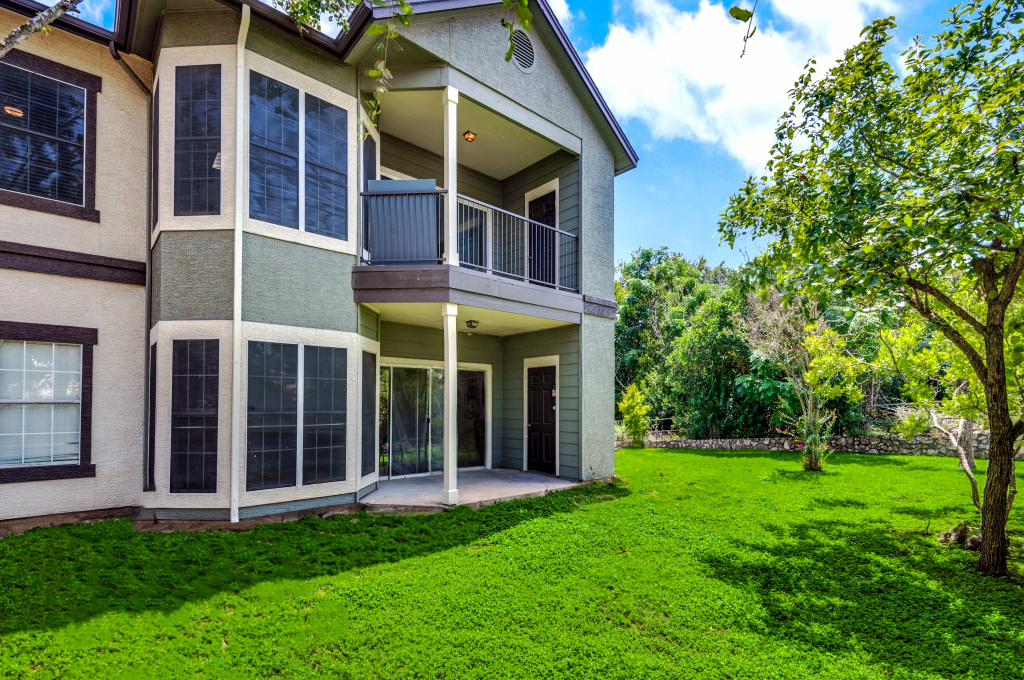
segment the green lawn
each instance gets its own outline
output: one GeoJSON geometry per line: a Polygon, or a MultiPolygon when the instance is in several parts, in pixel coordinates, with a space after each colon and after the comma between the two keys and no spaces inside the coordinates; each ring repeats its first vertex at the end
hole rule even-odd
{"type": "Polygon", "coordinates": [[[1016,576],[995,581],[973,573],[974,553],[939,546],[933,534],[977,513],[969,510],[969,488],[954,459],[835,455],[826,475],[802,474],[795,454],[623,450],[618,455],[619,485],[587,487],[542,498],[427,516],[347,516],[260,527],[248,533],[154,534],[134,532],[127,521],[39,530],[0,540],[0,677],[165,678],[187,677],[463,678],[1021,678],[1024,674],[1024,505],[1013,519],[1016,576]]]}

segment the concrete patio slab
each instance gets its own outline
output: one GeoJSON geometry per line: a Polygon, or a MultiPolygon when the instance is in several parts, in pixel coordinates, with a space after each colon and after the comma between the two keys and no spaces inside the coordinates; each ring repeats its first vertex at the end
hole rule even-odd
{"type": "MultiPolygon", "coordinates": [[[[548,493],[575,487],[578,483],[543,474],[506,469],[492,469],[458,472],[459,505],[468,505],[478,508],[495,502],[520,498],[542,496],[548,493]]],[[[379,482],[378,489],[359,500],[369,512],[437,512],[447,508],[441,502],[443,484],[441,475],[425,476],[379,482]]]]}

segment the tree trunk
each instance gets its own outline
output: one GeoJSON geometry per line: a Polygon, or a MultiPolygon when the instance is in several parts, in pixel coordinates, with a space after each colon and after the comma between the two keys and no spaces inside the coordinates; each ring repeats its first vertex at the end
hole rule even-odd
{"type": "Polygon", "coordinates": [[[1014,423],[1009,411],[1002,325],[995,327],[989,326],[985,339],[987,366],[985,389],[991,435],[991,440],[984,491],[982,515],[982,540],[977,568],[982,574],[1000,576],[1007,574],[1007,558],[1009,543],[1006,533],[1008,506],[1008,494],[1013,480],[1015,447],[1014,423]]]}
{"type": "Polygon", "coordinates": [[[963,449],[967,462],[972,470],[976,468],[974,449],[974,420],[967,418],[961,418],[956,434],[957,440],[957,444],[963,449]]]}

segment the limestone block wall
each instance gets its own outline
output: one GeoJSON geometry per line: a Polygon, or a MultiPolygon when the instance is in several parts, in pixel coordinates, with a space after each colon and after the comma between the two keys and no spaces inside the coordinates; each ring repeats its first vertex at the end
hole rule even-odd
{"type": "MultiPolygon", "coordinates": [[[[918,455],[957,457],[957,452],[947,438],[926,434],[916,436],[910,440],[894,435],[866,436],[837,436],[830,440],[831,447],[838,452],[869,454],[918,455]]],[[[654,448],[665,448],[721,450],[797,451],[797,443],[791,438],[761,438],[660,440],[653,436],[648,439],[647,446],[654,448]]],[[[975,433],[975,457],[983,459],[988,457],[990,436],[987,432],[975,433]]],[[[1024,459],[1023,453],[1017,459],[1024,459]]]]}

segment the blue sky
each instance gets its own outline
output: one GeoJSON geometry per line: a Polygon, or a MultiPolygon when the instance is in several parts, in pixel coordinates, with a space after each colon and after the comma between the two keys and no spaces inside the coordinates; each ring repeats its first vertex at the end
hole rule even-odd
{"type": "MultiPolygon", "coordinates": [[[[743,26],[727,17],[728,2],[714,0],[549,0],[640,156],[640,167],[615,180],[616,260],[623,260],[637,247],[665,245],[693,259],[704,256],[712,263],[741,264],[745,251],[755,253],[757,244],[739,244],[736,250],[720,247],[716,227],[719,215],[749,172],[758,172],[767,156],[776,117],[786,108],[786,93],[807,60],[816,56],[820,70],[856,41],[860,30],[875,17],[895,15],[900,26],[891,49],[894,60],[915,35],[931,36],[939,30],[950,0],[759,0],[756,18],[758,30],[741,60],[743,26]]],[[[111,28],[115,0],[86,0],[81,4],[82,18],[111,28]]],[[[736,0],[748,8],[753,0],[736,0]]]]}

